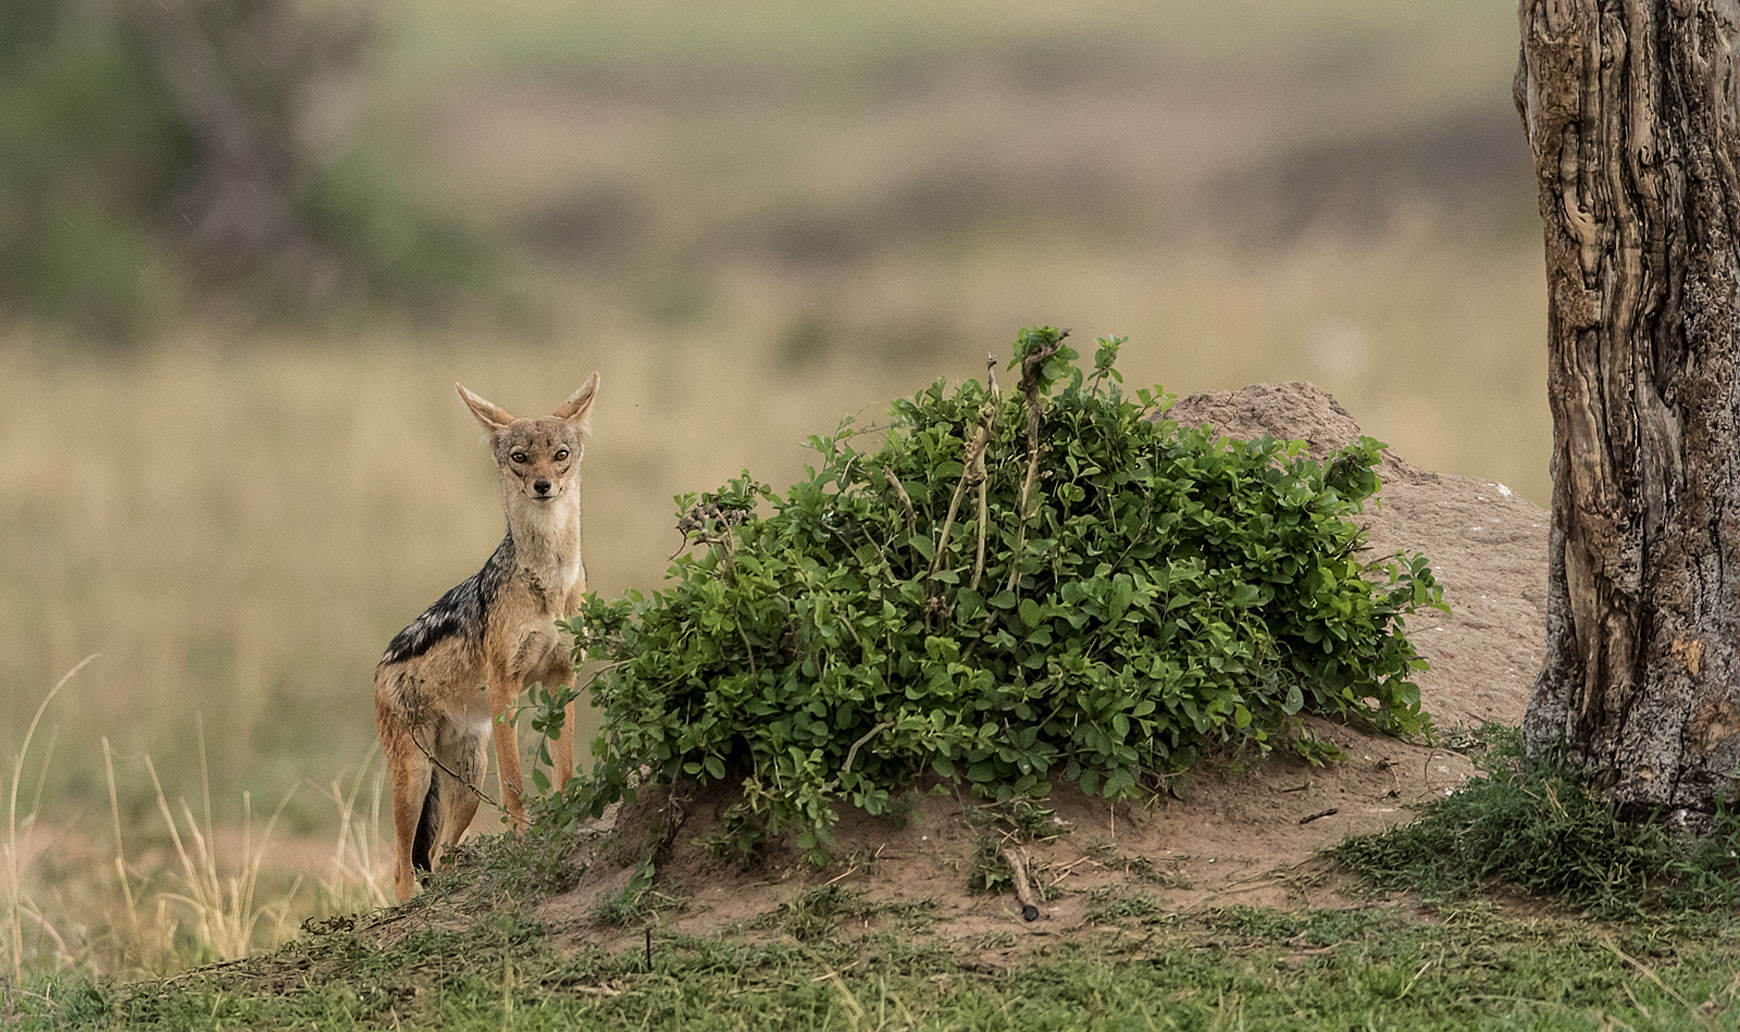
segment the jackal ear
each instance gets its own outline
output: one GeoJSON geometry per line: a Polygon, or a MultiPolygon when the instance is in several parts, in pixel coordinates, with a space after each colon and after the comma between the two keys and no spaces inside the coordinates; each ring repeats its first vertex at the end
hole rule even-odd
{"type": "Polygon", "coordinates": [[[600,382],[600,374],[595,371],[583,386],[575,392],[554,411],[553,416],[573,425],[583,433],[590,433],[590,409],[600,382]]]}
{"type": "Polygon", "coordinates": [[[500,407],[477,395],[457,382],[455,385],[463,401],[486,430],[493,432],[501,430],[514,421],[515,417],[500,407]]]}

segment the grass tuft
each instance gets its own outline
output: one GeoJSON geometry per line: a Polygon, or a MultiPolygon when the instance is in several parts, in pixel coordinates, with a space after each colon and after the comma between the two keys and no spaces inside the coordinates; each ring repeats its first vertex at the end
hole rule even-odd
{"type": "Polygon", "coordinates": [[[661,891],[655,887],[656,867],[651,861],[646,861],[636,868],[626,886],[618,892],[599,895],[590,915],[597,923],[621,927],[649,921],[661,911],[680,908],[687,902],[683,897],[661,891]]]}
{"type": "Polygon", "coordinates": [[[934,904],[927,900],[901,903],[873,900],[862,890],[830,882],[807,889],[794,899],[779,905],[775,910],[760,916],[750,924],[755,928],[779,928],[801,943],[815,942],[832,934],[848,921],[855,921],[865,927],[874,919],[888,917],[896,918],[903,928],[909,931],[927,924],[934,904]]]}
{"type": "Polygon", "coordinates": [[[495,897],[526,898],[556,894],[572,888],[585,872],[586,866],[575,857],[581,846],[580,840],[564,827],[535,811],[528,827],[505,834],[488,834],[480,818],[472,833],[444,863],[444,870],[455,873],[455,889],[476,900],[487,900],[495,897]]]}
{"type": "MultiPolygon", "coordinates": [[[[295,895],[300,878],[286,892],[263,901],[258,891],[270,839],[289,797],[281,801],[262,829],[256,832],[249,793],[243,792],[241,856],[238,863],[221,862],[212,819],[209,779],[202,779],[203,814],[198,818],[185,800],[179,800],[179,815],[169,802],[151,758],[144,760],[179,866],[179,890],[159,894],[159,912],[167,903],[181,907],[189,920],[196,944],[191,959],[200,964],[246,957],[256,945],[284,940],[295,927],[289,913],[289,899],[295,895]]],[[[203,772],[205,747],[203,732],[198,737],[203,772]]]]}
{"type": "Polygon", "coordinates": [[[319,880],[322,912],[330,915],[376,909],[393,902],[388,876],[389,864],[378,829],[382,826],[383,778],[377,769],[373,778],[367,813],[358,813],[358,796],[366,776],[373,766],[370,761],[359,767],[348,788],[344,787],[340,777],[334,777],[328,787],[328,794],[338,812],[338,827],[328,873],[319,880]]]}
{"type": "Polygon", "coordinates": [[[1418,821],[1377,834],[1351,837],[1330,851],[1331,857],[1381,890],[1408,890],[1431,902],[1464,902],[1495,882],[1560,902],[1599,918],[1635,918],[1657,909],[1688,911],[1740,903],[1740,869],[1731,844],[1740,840],[1740,815],[1719,812],[1708,835],[1695,837],[1675,832],[1663,824],[1625,822],[1579,775],[1554,762],[1524,760],[1516,733],[1484,733],[1471,742],[1483,773],[1452,794],[1423,804],[1418,821]]]}
{"type": "Polygon", "coordinates": [[[161,824],[155,837],[131,821],[116,772],[115,752],[107,736],[98,738],[109,805],[107,836],[84,834],[75,824],[56,824],[51,832],[38,822],[52,748],[46,749],[29,803],[23,801],[26,762],[51,702],[94,655],[71,668],[40,702],[2,789],[8,806],[4,840],[0,840],[0,1017],[37,996],[50,995],[68,971],[97,971],[125,975],[163,974],[206,963],[235,960],[286,941],[304,916],[331,915],[376,907],[386,900],[378,832],[382,778],[374,771],[372,810],[359,818],[356,802],[372,765],[365,764],[346,789],[332,782],[339,829],[332,857],[313,898],[303,888],[303,877],[281,871],[274,837],[290,794],[263,820],[254,814],[250,793],[242,791],[237,821],[215,821],[203,732],[197,735],[202,788],[197,807],[167,791],[151,756],[141,758],[161,824]]]}
{"type": "Polygon", "coordinates": [[[50,944],[55,957],[63,961],[70,958],[69,945],[55,930],[25,888],[25,878],[35,851],[32,847],[31,834],[40,812],[41,792],[45,777],[38,776],[36,793],[28,810],[20,818],[19,797],[27,757],[43,716],[54,699],[79,671],[98,657],[94,652],[76,664],[59,679],[39,704],[26,730],[14,760],[7,788],[7,826],[4,847],[4,884],[0,886],[0,941],[6,970],[14,986],[22,985],[26,955],[26,928],[31,925],[39,931],[38,941],[50,944]]]}
{"type": "Polygon", "coordinates": [[[1085,919],[1089,924],[1108,925],[1128,920],[1146,921],[1163,917],[1166,912],[1164,906],[1152,896],[1144,892],[1132,891],[1128,886],[1119,884],[1097,886],[1089,892],[1089,905],[1086,911],[1085,919]]]}

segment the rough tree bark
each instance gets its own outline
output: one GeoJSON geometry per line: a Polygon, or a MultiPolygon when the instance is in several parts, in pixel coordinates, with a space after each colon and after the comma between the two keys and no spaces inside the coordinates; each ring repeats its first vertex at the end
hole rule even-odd
{"type": "Polygon", "coordinates": [[[1521,0],[1522,53],[1514,90],[1536,160],[1549,292],[1549,393],[1555,429],[1547,662],[1535,685],[1523,732],[1529,754],[1560,753],[1608,789],[1624,814],[1705,812],[1740,795],[1740,356],[1740,136],[1734,44],[1740,40],[1740,4],[1733,0],[1521,0]]]}

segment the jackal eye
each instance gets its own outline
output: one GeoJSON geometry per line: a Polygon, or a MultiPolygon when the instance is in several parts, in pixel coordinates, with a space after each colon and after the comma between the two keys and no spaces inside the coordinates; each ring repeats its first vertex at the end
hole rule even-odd
{"type": "Polygon", "coordinates": [[[511,454],[511,459],[516,463],[523,464],[527,462],[528,458],[525,452],[521,451],[516,451],[511,454]]]}
{"type": "Polygon", "coordinates": [[[562,461],[568,458],[570,452],[565,448],[561,448],[555,453],[554,458],[557,461],[562,461]]]}

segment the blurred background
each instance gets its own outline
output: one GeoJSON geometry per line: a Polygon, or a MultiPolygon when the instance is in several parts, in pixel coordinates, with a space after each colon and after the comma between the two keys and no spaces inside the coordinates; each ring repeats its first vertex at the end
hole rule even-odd
{"type": "Polygon", "coordinates": [[[656,587],[677,544],[671,496],[711,488],[743,468],[783,485],[803,466],[802,439],[940,378],[974,377],[1030,323],[1072,327],[1079,339],[1122,333],[1127,381],[1178,393],[1303,377],[1331,390],[1370,433],[1422,467],[1498,479],[1544,505],[1548,497],[1543,275],[1532,171],[1509,91],[1518,44],[1511,0],[1218,0],[1214,3],[1006,0],[523,1],[495,6],[446,0],[6,0],[0,20],[0,757],[11,765],[14,815],[35,817],[35,846],[12,839],[14,923],[24,855],[38,913],[38,956],[125,966],[78,944],[65,872],[130,840],[136,878],[174,846],[162,804],[210,791],[209,833],[285,804],[278,838],[334,841],[333,780],[370,776],[372,668],[387,638],[484,559],[503,532],[492,466],[453,380],[522,415],[548,411],[596,368],[604,376],[586,474],[588,562],[595,590],[656,587]],[[52,702],[25,753],[30,718],[56,681],[95,652],[52,702]]]}

